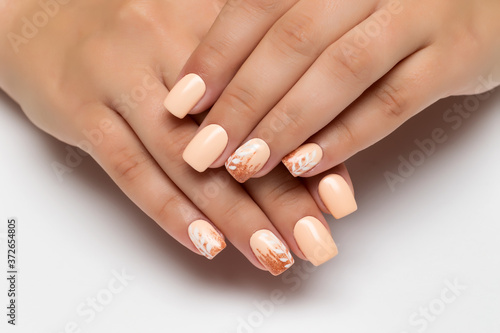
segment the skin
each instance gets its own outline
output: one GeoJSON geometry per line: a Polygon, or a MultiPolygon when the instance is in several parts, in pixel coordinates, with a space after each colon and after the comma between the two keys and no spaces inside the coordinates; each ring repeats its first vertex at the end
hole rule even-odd
{"type": "MultiPolygon", "coordinates": [[[[198,128],[198,124],[192,119],[178,120],[163,109],[163,101],[174,83],[182,67],[209,29],[223,5],[223,1],[187,0],[142,1],[136,0],[86,0],[60,5],[59,11],[33,36],[20,43],[4,38],[0,41],[0,87],[16,101],[30,120],[39,128],[65,143],[82,148],[95,159],[130,199],[174,238],[193,252],[199,253],[189,239],[187,229],[191,222],[200,219],[212,222],[246,258],[258,268],[264,269],[253,254],[249,245],[250,236],[259,229],[269,229],[284,241],[297,256],[304,259],[293,237],[293,224],[304,216],[315,216],[328,227],[318,205],[317,186],[313,181],[304,185],[289,175],[285,168],[278,168],[265,178],[251,183],[244,187],[237,183],[222,169],[200,174],[193,170],[182,161],[181,153],[198,128]]],[[[30,18],[41,9],[35,0],[19,2],[0,0],[0,35],[5,36],[13,32],[22,36],[23,17],[30,18]]],[[[341,174],[351,185],[348,173],[343,165],[328,171],[341,174]]]]}
{"type": "Polygon", "coordinates": [[[500,85],[500,2],[493,0],[472,1],[468,0],[421,1],[403,0],[370,0],[357,2],[338,0],[229,0],[208,34],[192,55],[180,74],[196,73],[207,83],[207,92],[191,113],[197,113],[215,103],[199,129],[211,124],[219,124],[228,132],[229,142],[225,151],[211,167],[220,167],[241,144],[252,138],[263,138],[270,147],[271,157],[265,166],[254,177],[264,176],[280,163],[284,156],[306,142],[316,143],[323,149],[324,157],[316,167],[301,176],[308,177],[317,175],[382,139],[407,120],[434,102],[447,96],[482,93],[500,85]],[[270,138],[265,133],[274,126],[282,129],[270,138]],[[246,122],[237,122],[242,116],[246,122]]]}

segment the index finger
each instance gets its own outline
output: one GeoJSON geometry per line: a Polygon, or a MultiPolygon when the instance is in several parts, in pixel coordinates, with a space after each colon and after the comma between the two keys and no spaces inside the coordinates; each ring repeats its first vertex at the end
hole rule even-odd
{"type": "Polygon", "coordinates": [[[180,74],[177,83],[167,97],[164,104],[168,111],[179,118],[183,118],[189,113],[199,113],[208,109],[218,98],[248,56],[275,22],[299,0],[228,0],[207,35],[190,57],[180,74]]]}

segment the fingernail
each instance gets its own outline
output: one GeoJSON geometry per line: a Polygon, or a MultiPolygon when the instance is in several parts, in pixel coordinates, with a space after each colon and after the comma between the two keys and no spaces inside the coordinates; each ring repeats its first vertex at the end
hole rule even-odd
{"type": "Polygon", "coordinates": [[[211,124],[201,130],[189,143],[183,153],[183,159],[193,168],[199,172],[205,171],[223,152],[228,142],[228,136],[225,130],[220,125],[211,124]]]}
{"type": "Polygon", "coordinates": [[[227,170],[238,182],[243,183],[246,181],[263,168],[270,156],[270,150],[266,142],[261,139],[256,138],[250,140],[236,150],[228,159],[225,164],[227,170]]]}
{"type": "Polygon", "coordinates": [[[347,183],[342,176],[335,174],[324,177],[319,184],[319,194],[323,202],[333,216],[337,219],[344,217],[356,211],[357,209],[357,205],[353,194],[347,183]]]}
{"type": "Polygon", "coordinates": [[[327,228],[316,218],[309,216],[301,219],[297,222],[294,228],[294,237],[300,249],[306,257],[313,265],[318,266],[335,257],[338,253],[337,248],[327,228]]]}
{"type": "Polygon", "coordinates": [[[211,224],[203,220],[198,220],[191,223],[188,228],[188,233],[191,240],[197,249],[207,258],[211,260],[226,247],[226,244],[223,237],[221,235],[211,224]]]}
{"type": "Polygon", "coordinates": [[[188,74],[181,79],[172,89],[167,96],[164,103],[165,108],[173,115],[181,119],[185,117],[200,100],[206,92],[206,86],[202,78],[195,74],[188,74]]]}
{"type": "Polygon", "coordinates": [[[294,264],[294,260],[286,246],[269,230],[262,229],[253,234],[250,240],[251,247],[255,255],[260,262],[269,272],[275,276],[280,275],[294,264]]]}
{"type": "Polygon", "coordinates": [[[294,177],[298,177],[314,168],[320,161],[323,156],[323,152],[320,146],[314,143],[308,143],[298,148],[289,154],[285,156],[282,160],[283,163],[294,177]]]}

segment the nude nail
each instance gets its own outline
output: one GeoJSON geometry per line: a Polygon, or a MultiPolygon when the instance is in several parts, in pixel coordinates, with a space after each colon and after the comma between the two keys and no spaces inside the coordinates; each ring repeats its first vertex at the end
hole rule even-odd
{"type": "Polygon", "coordinates": [[[342,176],[335,174],[324,177],[319,184],[319,194],[323,202],[333,216],[337,219],[347,216],[357,210],[357,205],[352,191],[347,183],[342,176]]]}
{"type": "Polygon", "coordinates": [[[294,260],[289,251],[286,247],[271,231],[264,229],[257,231],[251,236],[250,243],[251,247],[256,257],[269,272],[275,276],[280,275],[294,264],[294,260]]]}
{"type": "Polygon", "coordinates": [[[308,143],[298,148],[284,157],[282,160],[283,163],[294,177],[297,177],[313,169],[321,160],[323,156],[323,152],[320,146],[314,143],[308,143]]]}
{"type": "Polygon", "coordinates": [[[223,152],[228,142],[228,136],[225,130],[220,125],[211,124],[204,128],[192,139],[183,152],[183,159],[192,167],[199,172],[205,171],[223,152]]]}
{"type": "Polygon", "coordinates": [[[170,113],[179,118],[184,118],[200,100],[206,92],[206,86],[202,78],[195,74],[188,74],[181,79],[172,89],[165,99],[164,106],[170,113]]]}
{"type": "Polygon", "coordinates": [[[191,240],[198,250],[207,258],[211,260],[226,247],[226,244],[223,237],[221,235],[211,224],[206,221],[202,220],[198,220],[191,223],[188,228],[188,233],[191,240]]]}
{"type": "Polygon", "coordinates": [[[250,140],[236,150],[228,159],[225,164],[227,170],[238,182],[243,183],[254,175],[264,167],[270,156],[270,150],[266,142],[261,139],[256,138],[250,140]]]}
{"type": "Polygon", "coordinates": [[[338,253],[337,248],[327,228],[316,218],[309,216],[301,219],[297,222],[294,228],[294,237],[300,249],[306,257],[313,265],[318,266],[335,257],[338,253]]]}

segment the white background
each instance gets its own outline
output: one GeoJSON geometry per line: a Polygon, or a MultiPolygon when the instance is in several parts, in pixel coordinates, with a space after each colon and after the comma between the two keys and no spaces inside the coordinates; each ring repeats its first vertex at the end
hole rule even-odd
{"type": "Polygon", "coordinates": [[[53,162],[65,163],[66,146],[36,129],[7,97],[0,95],[0,168],[1,272],[0,295],[2,332],[76,332],[285,332],[399,333],[430,332],[500,332],[500,95],[497,91],[455,129],[444,117],[448,108],[465,103],[465,97],[450,98],[434,105],[377,145],[359,154],[348,163],[355,186],[359,211],[340,221],[329,220],[341,254],[329,263],[309,273],[311,267],[298,261],[285,278],[275,277],[254,268],[232,247],[211,262],[184,249],[163,232],[124,196],[92,160],[87,158],[60,182],[52,169],[53,162]],[[18,327],[12,328],[6,324],[5,234],[7,217],[18,218],[19,272],[18,327]],[[416,149],[415,140],[428,139],[435,128],[442,128],[448,138],[392,192],[384,176],[385,172],[397,172],[401,157],[408,158],[416,149]],[[114,281],[113,272],[123,271],[134,278],[94,317],[76,313],[90,298],[109,296],[108,284],[114,281]],[[457,283],[466,290],[447,290],[449,283],[457,283]],[[280,303],[272,303],[272,293],[283,294],[280,303]],[[430,307],[427,319],[418,313],[430,307]],[[71,330],[71,322],[78,324],[78,330],[71,330]]]}

